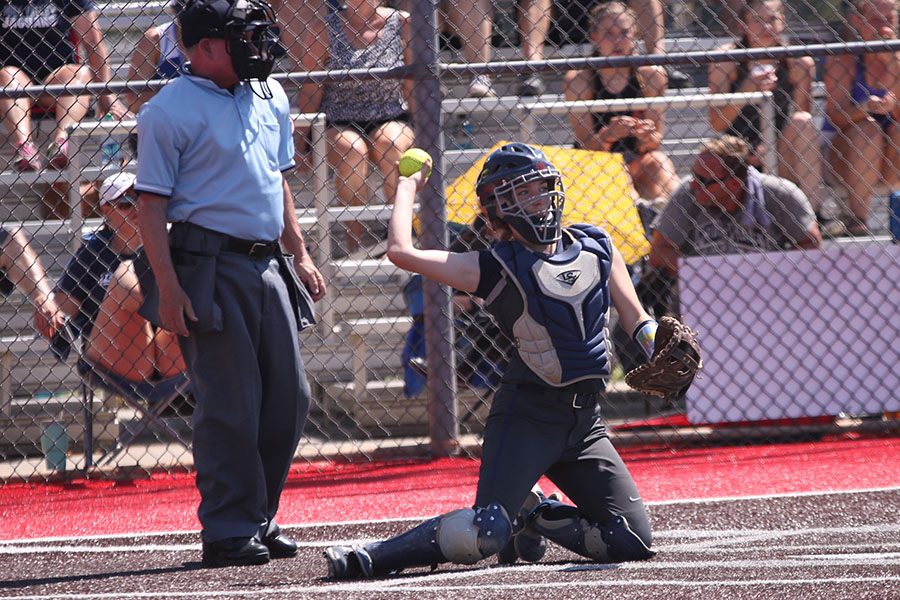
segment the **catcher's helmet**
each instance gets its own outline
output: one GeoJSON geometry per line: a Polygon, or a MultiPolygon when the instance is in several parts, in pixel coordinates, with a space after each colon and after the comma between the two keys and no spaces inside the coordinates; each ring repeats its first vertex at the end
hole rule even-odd
{"type": "Polygon", "coordinates": [[[548,244],[558,241],[561,236],[561,220],[565,197],[561,175],[540,150],[522,143],[510,143],[494,151],[487,159],[478,178],[476,191],[484,213],[491,218],[505,222],[525,239],[536,244],[548,244]]]}

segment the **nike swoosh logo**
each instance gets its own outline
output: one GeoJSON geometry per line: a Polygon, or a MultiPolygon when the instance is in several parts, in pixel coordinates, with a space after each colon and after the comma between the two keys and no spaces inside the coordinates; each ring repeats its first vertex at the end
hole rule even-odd
{"type": "Polygon", "coordinates": [[[629,496],[628,498],[630,502],[635,502],[641,499],[640,497],[633,497],[629,496]]]}

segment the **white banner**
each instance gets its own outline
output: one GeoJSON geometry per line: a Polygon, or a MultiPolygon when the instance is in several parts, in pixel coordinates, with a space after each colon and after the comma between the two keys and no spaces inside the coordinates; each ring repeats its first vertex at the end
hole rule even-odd
{"type": "Polygon", "coordinates": [[[820,250],[710,257],[693,257],[680,260],[679,277],[681,308],[686,323],[699,332],[705,366],[687,396],[687,415],[691,424],[846,414],[857,415],[900,411],[900,245],[857,244],[820,250]]]}

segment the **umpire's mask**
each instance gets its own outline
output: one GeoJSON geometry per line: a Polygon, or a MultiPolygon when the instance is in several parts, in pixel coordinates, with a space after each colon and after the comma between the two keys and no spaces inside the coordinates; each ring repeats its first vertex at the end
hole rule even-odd
{"type": "Polygon", "coordinates": [[[275,52],[279,41],[279,30],[272,6],[263,0],[236,0],[231,11],[230,18],[226,25],[228,46],[234,70],[241,80],[257,80],[264,82],[272,73],[276,56],[275,52]]]}
{"type": "Polygon", "coordinates": [[[241,81],[258,81],[261,89],[260,97],[271,99],[272,95],[265,81],[271,75],[279,48],[279,29],[274,11],[269,3],[263,0],[190,0],[179,14],[182,38],[185,46],[190,47],[204,37],[219,38],[226,40],[233,69],[241,81]]]}

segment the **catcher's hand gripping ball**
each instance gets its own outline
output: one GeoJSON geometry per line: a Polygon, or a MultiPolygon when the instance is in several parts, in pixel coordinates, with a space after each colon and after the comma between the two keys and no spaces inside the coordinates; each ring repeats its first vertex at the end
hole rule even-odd
{"type": "MultiPolygon", "coordinates": [[[[400,176],[408,177],[420,171],[431,159],[430,154],[419,148],[411,148],[404,152],[401,156],[398,163],[398,168],[400,176]]],[[[431,167],[429,166],[428,172],[424,174],[426,178],[431,175],[431,167]]]]}

